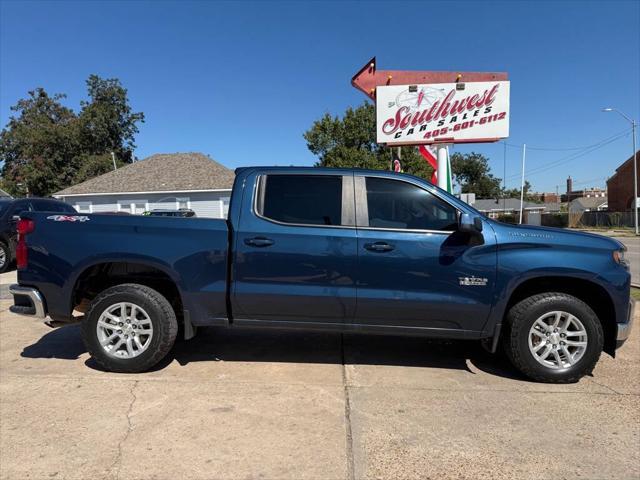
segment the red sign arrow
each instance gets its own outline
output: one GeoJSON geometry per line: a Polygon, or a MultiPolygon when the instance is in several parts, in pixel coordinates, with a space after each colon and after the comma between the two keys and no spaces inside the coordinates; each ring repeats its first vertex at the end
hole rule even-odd
{"type": "Polygon", "coordinates": [[[351,83],[356,88],[360,90],[373,100],[375,100],[375,90],[377,86],[394,85],[410,85],[443,83],[466,82],[503,81],[508,80],[508,74],[504,72],[457,72],[435,71],[410,71],[376,70],[376,59],[374,56],[352,79],[351,83]]]}

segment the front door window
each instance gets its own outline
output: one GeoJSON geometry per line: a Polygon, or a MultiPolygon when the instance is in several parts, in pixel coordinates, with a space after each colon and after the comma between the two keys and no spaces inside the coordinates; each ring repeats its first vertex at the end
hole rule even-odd
{"type": "Polygon", "coordinates": [[[415,185],[405,182],[391,179],[374,177],[366,177],[366,184],[368,215],[368,227],[410,230],[421,230],[454,231],[457,225],[457,213],[456,209],[429,192],[415,185]]]}

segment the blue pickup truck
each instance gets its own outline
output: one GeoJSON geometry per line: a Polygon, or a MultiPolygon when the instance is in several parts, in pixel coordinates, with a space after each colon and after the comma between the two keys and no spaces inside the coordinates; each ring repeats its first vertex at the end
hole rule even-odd
{"type": "Polygon", "coordinates": [[[105,369],[120,372],[140,372],[149,369],[169,353],[178,334],[189,340],[203,326],[283,328],[480,340],[492,353],[501,345],[516,368],[532,379],[548,382],[573,382],[592,371],[603,350],[611,355],[629,336],[633,317],[629,270],[621,243],[605,237],[548,228],[509,225],[490,220],[465,203],[421,179],[408,175],[379,171],[308,168],[253,167],[237,169],[228,220],[216,219],[65,214],[27,212],[21,215],[17,248],[18,284],[9,288],[15,299],[11,311],[48,320],[51,327],[81,321],[82,336],[90,355],[105,369]]]}

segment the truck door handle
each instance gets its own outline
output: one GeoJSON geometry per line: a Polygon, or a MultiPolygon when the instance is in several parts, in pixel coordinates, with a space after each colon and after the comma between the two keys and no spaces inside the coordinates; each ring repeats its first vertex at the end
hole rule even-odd
{"type": "Polygon", "coordinates": [[[377,242],[373,243],[368,243],[364,245],[364,248],[371,251],[378,252],[388,252],[394,250],[395,247],[385,242],[377,242]]]}
{"type": "Polygon", "coordinates": [[[244,240],[244,243],[249,246],[260,247],[265,247],[270,246],[274,244],[274,241],[270,239],[263,237],[257,237],[253,238],[248,238],[244,240]]]}

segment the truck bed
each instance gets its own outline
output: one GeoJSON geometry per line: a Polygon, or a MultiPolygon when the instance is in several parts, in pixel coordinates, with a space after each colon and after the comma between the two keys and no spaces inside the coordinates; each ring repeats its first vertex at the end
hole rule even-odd
{"type": "Polygon", "coordinates": [[[228,247],[228,229],[226,220],[214,219],[105,215],[83,215],[67,216],[51,213],[25,212],[22,217],[35,221],[35,230],[26,237],[29,258],[28,267],[20,272],[21,285],[37,284],[47,303],[46,308],[50,318],[68,318],[72,312],[74,287],[83,274],[96,266],[110,262],[119,264],[126,274],[127,263],[146,266],[162,272],[174,281],[179,291],[185,313],[197,326],[198,320],[206,322],[213,318],[226,318],[226,294],[228,247]]]}

